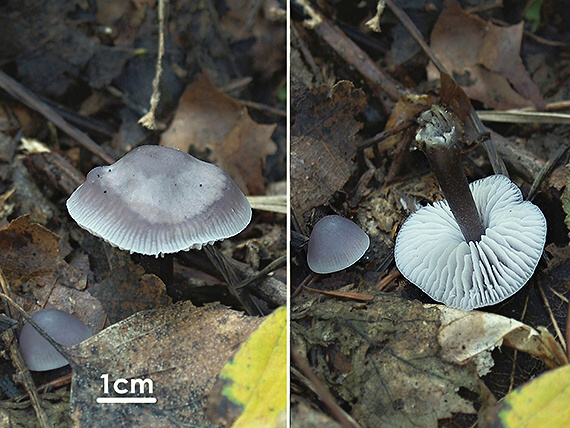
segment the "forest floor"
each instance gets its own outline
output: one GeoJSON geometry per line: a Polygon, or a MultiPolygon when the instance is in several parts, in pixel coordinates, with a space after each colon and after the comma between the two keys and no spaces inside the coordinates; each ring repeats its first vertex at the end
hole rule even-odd
{"type": "Polygon", "coordinates": [[[291,42],[291,178],[292,248],[291,252],[292,416],[293,426],[469,426],[496,417],[497,405],[508,393],[540,375],[566,362],[570,252],[562,195],[568,179],[568,115],[570,88],[568,46],[570,34],[563,24],[569,13],[560,2],[433,1],[429,2],[402,1],[373,2],[337,2],[317,7],[301,0],[292,3],[291,42]],[[414,143],[418,116],[437,102],[465,119],[476,113],[490,133],[489,151],[466,131],[462,159],[469,182],[500,172],[506,173],[547,218],[546,250],[530,282],[512,297],[496,305],[453,315],[402,276],[394,264],[393,248],[396,234],[414,205],[422,206],[444,198],[425,156],[414,143]],[[306,263],[307,240],[318,219],[334,213],[352,220],[370,236],[370,247],[360,261],[346,270],[326,275],[313,274],[306,263]],[[518,328],[540,333],[550,350],[526,349],[509,335],[518,328]],[[440,83],[442,67],[452,78],[440,83]]]}

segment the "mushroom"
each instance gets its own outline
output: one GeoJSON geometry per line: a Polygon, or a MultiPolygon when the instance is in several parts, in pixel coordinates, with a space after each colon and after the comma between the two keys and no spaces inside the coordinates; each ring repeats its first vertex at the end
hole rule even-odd
{"type": "Polygon", "coordinates": [[[326,274],[336,272],[348,268],[359,260],[364,254],[369,247],[370,241],[369,236],[353,222],[343,217],[336,215],[330,215],[322,218],[315,225],[310,236],[308,245],[307,260],[310,269],[314,272],[320,274],[326,274]]]}
{"type": "MultiPolygon", "coordinates": [[[[57,309],[49,308],[38,311],[31,315],[32,319],[48,334],[58,343],[66,347],[72,346],[82,342],[92,336],[90,330],[79,319],[72,315],[57,309]]],[[[21,353],[29,369],[33,371],[46,371],[56,369],[64,366],[70,363],[46,340],[42,337],[33,326],[26,322],[22,328],[19,338],[20,348],[21,353]]]]}
{"type": "Polygon", "coordinates": [[[523,287],[533,274],[542,254],[546,238],[546,220],[539,208],[530,202],[524,201],[520,189],[504,175],[495,175],[481,179],[469,184],[462,168],[455,142],[457,138],[457,128],[447,112],[435,106],[420,117],[421,127],[415,139],[425,145],[424,150],[446,199],[421,208],[407,218],[397,236],[394,251],[396,265],[404,277],[413,283],[435,300],[448,306],[464,310],[469,310],[498,303],[511,296],[523,287]]]}
{"type": "Polygon", "coordinates": [[[89,172],[84,183],[78,187],[67,201],[68,212],[80,226],[114,246],[131,252],[155,257],[201,247],[238,234],[250,223],[252,212],[246,197],[229,175],[215,165],[199,160],[184,152],[163,146],[145,145],[134,149],[112,165],[96,167],[89,172]]]}
{"type": "Polygon", "coordinates": [[[85,183],[78,187],[67,201],[67,207],[70,215],[80,226],[118,248],[136,253],[155,256],[200,248],[204,245],[236,235],[248,225],[251,219],[251,209],[246,197],[236,184],[224,171],[212,164],[199,160],[184,152],[162,146],[146,145],[134,149],[112,165],[96,167],[88,173],[85,183]]]}

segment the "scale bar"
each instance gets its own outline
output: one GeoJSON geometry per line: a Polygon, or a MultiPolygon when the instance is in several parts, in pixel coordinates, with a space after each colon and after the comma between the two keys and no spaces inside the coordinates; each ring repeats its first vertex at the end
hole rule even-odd
{"type": "Polygon", "coordinates": [[[157,397],[97,397],[96,402],[100,404],[121,403],[129,403],[127,404],[136,403],[157,403],[157,397]]]}

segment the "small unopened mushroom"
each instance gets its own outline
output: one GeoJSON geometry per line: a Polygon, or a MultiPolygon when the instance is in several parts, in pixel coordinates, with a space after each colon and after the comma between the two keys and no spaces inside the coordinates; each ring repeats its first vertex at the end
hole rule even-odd
{"type": "Polygon", "coordinates": [[[542,253],[546,238],[546,220],[539,208],[530,202],[523,200],[521,190],[504,175],[493,175],[468,184],[454,142],[455,127],[440,110],[436,109],[420,119],[422,127],[417,135],[417,139],[426,145],[424,149],[446,199],[420,209],[408,217],[398,233],[394,250],[395,262],[402,275],[421,289],[435,300],[451,307],[468,310],[499,303],[514,294],[526,284],[534,272],[542,253]]]}
{"type": "MultiPolygon", "coordinates": [[[[32,319],[48,334],[58,343],[66,347],[72,346],[82,342],[92,336],[90,330],[76,317],[63,311],[51,308],[38,311],[31,315],[32,319]]],[[[38,333],[32,325],[26,323],[22,328],[19,339],[21,353],[29,369],[33,371],[46,371],[56,369],[65,366],[69,363],[51,344],[38,333]]]]}
{"type": "Polygon", "coordinates": [[[148,145],[136,148],[112,165],[97,167],[88,173],[85,183],[78,187],[67,201],[67,207],[70,215],[80,226],[114,246],[135,253],[155,256],[193,249],[236,235],[248,225],[251,219],[251,209],[246,197],[237,185],[224,171],[212,164],[199,160],[184,152],[161,146],[148,145]]]}
{"type": "Polygon", "coordinates": [[[369,236],[353,222],[343,217],[336,215],[330,215],[324,217],[315,224],[309,239],[307,256],[307,260],[309,267],[314,273],[325,274],[336,272],[348,268],[359,260],[365,253],[369,246],[370,242],[369,236]]]}

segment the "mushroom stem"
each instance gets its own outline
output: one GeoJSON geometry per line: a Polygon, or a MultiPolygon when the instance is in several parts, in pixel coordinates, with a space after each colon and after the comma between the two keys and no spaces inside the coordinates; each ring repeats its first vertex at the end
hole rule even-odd
{"type": "Polygon", "coordinates": [[[431,109],[423,113],[419,119],[420,127],[416,135],[416,140],[421,143],[441,189],[460,228],[467,242],[480,240],[485,231],[482,221],[474,201],[460,158],[456,143],[458,136],[458,132],[455,120],[448,112],[438,105],[433,105],[431,109]]]}

